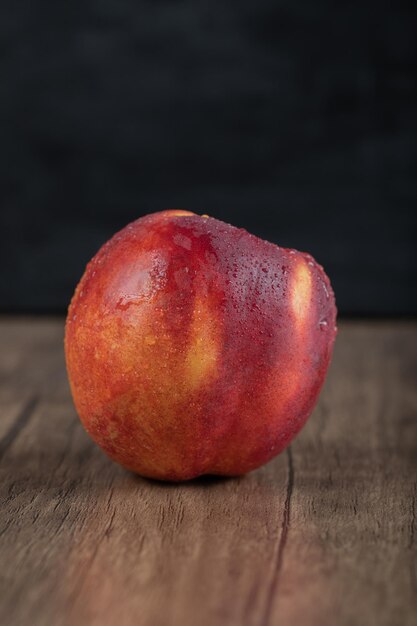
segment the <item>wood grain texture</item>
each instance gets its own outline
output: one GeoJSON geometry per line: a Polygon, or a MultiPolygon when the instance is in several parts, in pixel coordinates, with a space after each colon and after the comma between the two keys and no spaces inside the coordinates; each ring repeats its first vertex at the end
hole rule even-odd
{"type": "Polygon", "coordinates": [[[342,323],[331,371],[316,411],[291,448],[262,469],[240,479],[226,480],[205,478],[178,486],[143,480],[112,464],[88,438],[78,421],[69,395],[63,359],[63,324],[61,320],[2,319],[0,326],[0,623],[10,626],[111,626],[241,626],[414,625],[417,613],[416,538],[417,456],[417,324],[412,322],[342,323]]]}

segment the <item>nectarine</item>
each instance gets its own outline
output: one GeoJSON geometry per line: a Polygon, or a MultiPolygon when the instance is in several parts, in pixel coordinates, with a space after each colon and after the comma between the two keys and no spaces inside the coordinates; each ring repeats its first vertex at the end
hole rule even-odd
{"type": "Polygon", "coordinates": [[[336,310],[333,292],[323,269],[307,254],[279,247],[215,219],[177,209],[145,216],[127,226],[104,245],[88,265],[70,304],[66,325],[65,348],[70,385],[77,411],[87,432],[114,461],[144,476],[175,481],[190,479],[203,474],[240,475],[261,466],[284,449],[301,428],[314,407],[326,375],[336,333],[336,310]]]}

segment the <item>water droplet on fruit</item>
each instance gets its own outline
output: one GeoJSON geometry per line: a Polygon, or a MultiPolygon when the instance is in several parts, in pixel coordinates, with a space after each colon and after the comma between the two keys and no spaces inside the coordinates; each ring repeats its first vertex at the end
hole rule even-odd
{"type": "Polygon", "coordinates": [[[319,324],[320,330],[324,331],[327,330],[328,324],[327,320],[324,319],[319,322],[319,324]]]}

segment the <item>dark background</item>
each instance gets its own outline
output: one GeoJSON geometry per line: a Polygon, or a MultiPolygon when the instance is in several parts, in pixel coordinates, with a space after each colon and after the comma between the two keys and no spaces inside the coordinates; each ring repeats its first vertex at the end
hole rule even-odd
{"type": "Polygon", "coordinates": [[[417,2],[337,2],[333,0],[183,1],[104,0],[58,1],[1,0],[0,9],[0,233],[0,309],[4,312],[63,312],[87,261],[113,232],[144,213],[167,208],[187,208],[229,221],[282,245],[309,251],[324,265],[333,282],[342,314],[417,314],[416,210],[417,202],[417,2]]]}

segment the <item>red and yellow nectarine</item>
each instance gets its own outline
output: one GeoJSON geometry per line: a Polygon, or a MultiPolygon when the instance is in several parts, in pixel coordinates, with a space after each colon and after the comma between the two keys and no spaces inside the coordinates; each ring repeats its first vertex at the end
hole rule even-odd
{"type": "Polygon", "coordinates": [[[279,247],[215,219],[178,209],[149,215],[130,224],[106,243],[88,265],[69,306],[65,340],[68,375],[76,408],[87,432],[114,461],[144,476],[173,481],[185,480],[204,474],[239,475],[255,469],[282,451],[304,424],[316,403],[330,360],[336,332],[336,307],[330,283],[322,268],[309,255],[279,247]]]}

